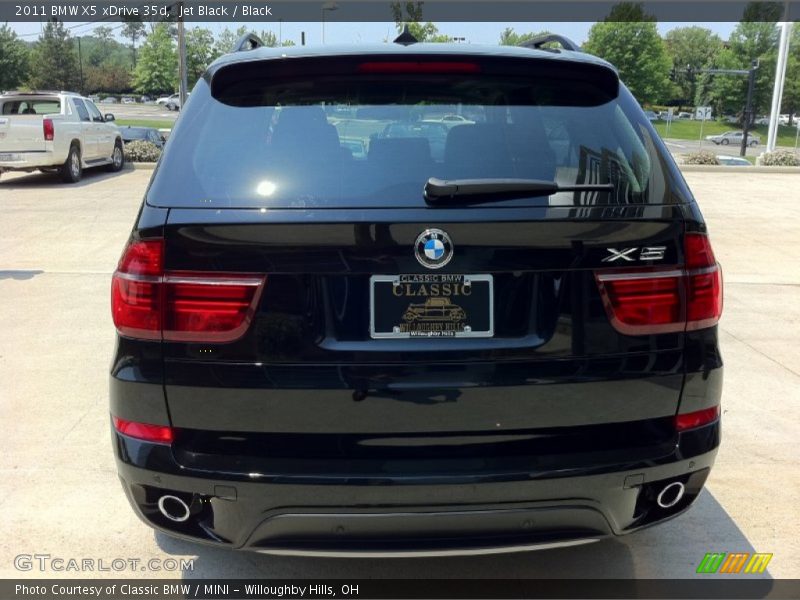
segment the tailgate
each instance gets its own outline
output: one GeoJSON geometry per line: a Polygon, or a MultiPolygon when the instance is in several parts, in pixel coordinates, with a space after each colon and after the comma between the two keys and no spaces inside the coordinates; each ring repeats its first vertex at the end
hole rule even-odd
{"type": "Polygon", "coordinates": [[[4,157],[3,154],[25,152],[41,152],[47,150],[43,132],[42,115],[0,115],[0,161],[7,160],[13,160],[13,158],[4,157]]]}
{"type": "MultiPolygon", "coordinates": [[[[606,209],[584,209],[580,219],[572,209],[530,208],[515,210],[470,209],[468,219],[430,222],[430,210],[338,212],[338,222],[293,223],[300,211],[244,211],[172,210],[166,230],[166,269],[265,273],[266,283],[249,327],[239,340],[225,344],[164,342],[166,390],[173,425],[192,429],[288,433],[414,433],[499,432],[665,418],[676,413],[683,377],[681,332],[631,336],[619,333],[610,323],[594,273],[608,269],[609,248],[660,248],[659,257],[646,264],[679,265],[683,223],[677,206],[648,207],[649,218],[641,218],[642,208],[616,208],[617,218],[600,220],[606,209]],[[374,336],[373,325],[381,304],[395,294],[375,295],[376,280],[401,277],[428,277],[434,272],[417,261],[415,247],[419,233],[434,228],[447,232],[452,242],[452,258],[436,276],[461,276],[490,282],[491,303],[479,298],[469,305],[451,293],[447,302],[490,314],[491,332],[476,336],[374,336]]],[[[426,297],[400,297],[399,302],[426,310],[428,324],[446,321],[435,306],[425,308],[426,297]]],[[[402,285],[399,293],[420,291],[420,284],[402,285]]],[[[391,313],[402,329],[407,311],[391,313]]],[[[429,284],[428,295],[447,297],[442,284],[434,294],[429,284]]]]}

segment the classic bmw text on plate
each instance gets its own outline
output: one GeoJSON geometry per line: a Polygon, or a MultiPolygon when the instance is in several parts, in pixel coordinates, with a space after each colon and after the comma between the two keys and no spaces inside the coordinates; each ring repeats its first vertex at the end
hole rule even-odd
{"type": "Polygon", "coordinates": [[[372,338],[411,337],[491,337],[493,333],[493,279],[491,275],[426,274],[422,275],[371,276],[371,334],[372,338]]]}
{"type": "Polygon", "coordinates": [[[166,147],[112,280],[112,313],[118,336],[111,369],[110,413],[118,472],[132,509],[150,526],[172,535],[223,547],[297,555],[406,556],[492,553],[588,543],[604,536],[628,534],[677,516],[691,506],[706,483],[719,445],[722,365],[716,328],[722,309],[722,279],[702,214],[669,153],[611,64],[581,52],[565,38],[549,34],[517,47],[415,43],[405,35],[394,44],[345,48],[263,48],[255,37],[242,38],[238,50],[219,58],[197,82],[166,147]]]}

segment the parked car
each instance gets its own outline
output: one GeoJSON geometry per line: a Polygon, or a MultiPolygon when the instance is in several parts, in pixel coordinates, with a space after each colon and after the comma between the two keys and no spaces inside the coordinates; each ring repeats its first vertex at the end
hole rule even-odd
{"type": "Polygon", "coordinates": [[[134,98],[127,96],[123,97],[122,96],[121,102],[124,104],[134,104],[135,102],[134,98]]]}
{"type": "Polygon", "coordinates": [[[722,155],[717,155],[717,158],[722,165],[729,166],[752,166],[752,163],[745,158],[736,156],[722,155]]]}
{"type": "Polygon", "coordinates": [[[163,148],[166,141],[166,139],[156,128],[126,126],[119,129],[124,143],[128,143],[135,140],[146,141],[153,143],[159,148],[163,148]]]}
{"type": "MultiPolygon", "coordinates": [[[[743,133],[742,131],[728,131],[721,134],[705,136],[705,139],[719,145],[741,145],[742,141],[743,133]]],[[[760,144],[760,137],[748,131],[748,146],[754,147],[760,144]]]]}
{"type": "Polygon", "coordinates": [[[679,112],[676,117],[677,119],[686,120],[691,120],[693,117],[692,113],[686,112],[679,112]]]}
{"type": "Polygon", "coordinates": [[[698,206],[668,150],[650,139],[645,115],[610,63],[570,49],[555,53],[517,47],[410,43],[345,48],[329,46],[247,50],[220,57],[199,80],[181,118],[154,174],[112,280],[111,309],[118,336],[110,372],[110,412],[117,468],[128,500],[142,521],[168,534],[221,547],[272,553],[327,555],[471,554],[578,544],[659,524],[686,511],[701,493],[719,448],[722,366],[717,327],[722,308],[722,277],[698,206]],[[373,114],[404,128],[420,106],[442,107],[456,103],[474,107],[475,122],[448,128],[442,158],[433,158],[428,129],[372,139],[366,156],[355,157],[326,113],[327,106],[354,105],[346,135],[379,133],[373,114]]]}
{"type": "Polygon", "coordinates": [[[58,172],[65,182],[74,183],[79,181],[85,168],[103,166],[113,172],[121,170],[124,164],[123,144],[112,114],[103,115],[91,100],[75,93],[33,92],[12,92],[0,95],[0,171],[32,171],[37,169],[48,172],[58,172]]]}
{"type": "Polygon", "coordinates": [[[170,100],[178,97],[178,94],[173,94],[171,95],[167,95],[159,97],[156,101],[157,104],[162,105],[166,105],[170,100]]]}
{"type": "Polygon", "coordinates": [[[769,116],[762,116],[757,118],[753,121],[755,125],[769,125],[770,120],[769,116]]]}
{"type": "Polygon", "coordinates": [[[101,99],[101,103],[108,104],[113,104],[118,103],[118,100],[114,97],[107,97],[102,100],[101,99]]]}
{"type": "MultiPolygon", "coordinates": [[[[164,105],[168,110],[175,111],[179,111],[181,108],[181,100],[179,94],[172,95],[170,98],[164,105]]],[[[188,99],[188,93],[187,95],[187,101],[188,99]]]]}
{"type": "Polygon", "coordinates": [[[93,102],[96,103],[94,104],[100,103],[100,97],[96,95],[91,95],[87,98],[93,102]]]}
{"type": "Polygon", "coordinates": [[[659,116],[653,111],[649,110],[645,110],[644,113],[646,117],[650,122],[655,122],[653,121],[659,120],[659,116]]]}
{"type": "Polygon", "coordinates": [[[153,99],[149,96],[148,95],[144,95],[140,97],[139,102],[143,104],[149,104],[153,103],[153,99]]]}

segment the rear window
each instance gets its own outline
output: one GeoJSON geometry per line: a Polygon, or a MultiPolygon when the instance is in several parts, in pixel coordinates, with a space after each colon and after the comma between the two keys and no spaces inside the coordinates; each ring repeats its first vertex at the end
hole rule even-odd
{"type": "Polygon", "coordinates": [[[3,101],[1,112],[5,115],[32,114],[49,114],[60,113],[60,101],[57,99],[48,100],[42,99],[23,99],[19,100],[9,100],[3,101]]]}
{"type": "Polygon", "coordinates": [[[613,182],[615,192],[566,193],[505,200],[494,206],[668,203],[662,168],[646,119],[612,71],[602,66],[550,60],[489,60],[447,58],[303,59],[255,61],[224,66],[209,80],[201,80],[193,92],[147,195],[150,204],[180,207],[424,207],[423,187],[428,178],[455,179],[522,178],[552,180],[565,185],[613,182]]]}

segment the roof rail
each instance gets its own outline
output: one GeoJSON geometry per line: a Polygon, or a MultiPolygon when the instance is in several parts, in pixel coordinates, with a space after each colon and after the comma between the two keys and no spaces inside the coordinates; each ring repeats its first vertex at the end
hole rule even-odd
{"type": "Polygon", "coordinates": [[[405,24],[402,33],[396,37],[393,41],[393,43],[400,44],[406,46],[418,43],[418,40],[410,33],[409,28],[407,24],[405,24]]]}
{"type": "Polygon", "coordinates": [[[236,52],[252,50],[264,46],[263,41],[253,33],[247,33],[238,39],[231,52],[236,52]]]}
{"type": "Polygon", "coordinates": [[[65,95],[81,95],[76,92],[52,90],[31,90],[27,91],[21,90],[9,90],[2,92],[5,95],[56,95],[60,94],[65,95]]]}
{"type": "Polygon", "coordinates": [[[547,33],[530,39],[520,43],[518,46],[535,49],[539,49],[547,43],[556,42],[562,46],[565,50],[578,52],[582,51],[580,47],[567,37],[556,34],[551,34],[547,33]]]}

